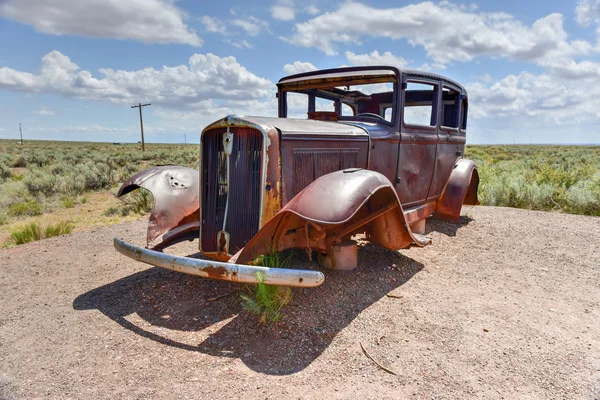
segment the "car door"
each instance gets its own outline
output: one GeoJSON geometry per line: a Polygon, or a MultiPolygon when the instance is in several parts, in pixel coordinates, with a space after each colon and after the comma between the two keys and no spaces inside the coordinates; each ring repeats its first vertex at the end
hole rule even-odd
{"type": "Polygon", "coordinates": [[[432,181],[428,196],[428,200],[434,200],[440,197],[447,182],[456,161],[463,153],[466,140],[465,132],[459,130],[459,122],[461,114],[460,108],[463,97],[460,88],[445,82],[440,82],[442,89],[439,94],[439,114],[438,119],[439,123],[438,136],[438,141],[435,159],[435,167],[432,181]]]}
{"type": "Polygon", "coordinates": [[[420,204],[426,201],[432,179],[436,157],[436,148],[438,140],[438,130],[437,126],[439,81],[425,78],[421,76],[403,75],[401,97],[400,141],[397,174],[395,185],[399,197],[404,207],[409,207],[420,204]]]}

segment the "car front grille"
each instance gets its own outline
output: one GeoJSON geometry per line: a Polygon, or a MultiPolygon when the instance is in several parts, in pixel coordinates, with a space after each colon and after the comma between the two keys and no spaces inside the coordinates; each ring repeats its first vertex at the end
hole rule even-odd
{"type": "Polygon", "coordinates": [[[258,129],[239,127],[231,127],[229,131],[233,133],[233,145],[230,161],[229,186],[227,182],[227,161],[223,146],[223,136],[227,129],[223,128],[212,129],[205,132],[202,138],[202,185],[201,190],[202,208],[201,246],[204,252],[217,252],[217,233],[223,229],[223,223],[228,196],[229,198],[228,215],[225,229],[230,235],[229,253],[234,254],[245,245],[259,230],[260,216],[262,177],[263,141],[262,133],[258,129]]]}

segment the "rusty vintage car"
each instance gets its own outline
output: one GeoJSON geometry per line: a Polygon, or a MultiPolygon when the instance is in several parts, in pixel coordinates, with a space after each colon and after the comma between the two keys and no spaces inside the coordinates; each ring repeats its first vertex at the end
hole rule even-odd
{"type": "Polygon", "coordinates": [[[176,166],[159,166],[139,172],[121,186],[118,197],[141,187],[153,192],[154,204],[148,227],[146,248],[136,247],[115,237],[114,244],[118,251],[136,260],[164,268],[215,279],[255,283],[260,273],[268,284],[315,288],[325,280],[322,271],[267,268],[250,264],[258,255],[290,248],[304,249],[311,257],[315,251],[322,266],[350,270],[357,264],[357,246],[352,236],[363,233],[368,241],[393,250],[430,244],[430,239],[424,235],[426,218],[433,217],[457,221],[463,204],[476,205],[479,179],[475,163],[463,158],[466,136],[468,99],[465,87],[445,77],[423,71],[403,70],[387,66],[369,66],[332,69],[303,73],[282,78],[277,84],[278,118],[230,115],[207,126],[201,133],[199,170],[176,166]],[[199,249],[208,259],[186,258],[163,253],[163,249],[177,242],[199,238],[199,249]]]}

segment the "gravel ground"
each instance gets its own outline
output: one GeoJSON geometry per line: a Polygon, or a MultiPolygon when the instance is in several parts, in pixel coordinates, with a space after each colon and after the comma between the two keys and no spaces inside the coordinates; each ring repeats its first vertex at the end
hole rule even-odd
{"type": "MultiPolygon", "coordinates": [[[[459,224],[429,221],[428,233],[434,240],[430,247],[392,252],[365,243],[359,251],[359,268],[349,272],[326,271],[326,283],[317,289],[296,289],[283,323],[265,328],[241,311],[237,294],[213,302],[207,299],[240,288],[236,284],[206,280],[146,266],[115,253],[111,241],[114,235],[142,245],[146,222],[127,223],[51,239],[0,251],[0,398],[80,398],[315,398],[543,398],[600,398],[600,218],[502,208],[477,207],[467,209],[459,224]],[[382,370],[363,353],[361,344],[378,363],[395,372],[396,376],[382,370]]],[[[170,251],[179,254],[195,254],[196,242],[180,244],[170,251]]],[[[320,268],[300,252],[292,265],[303,268],[320,268]]]]}

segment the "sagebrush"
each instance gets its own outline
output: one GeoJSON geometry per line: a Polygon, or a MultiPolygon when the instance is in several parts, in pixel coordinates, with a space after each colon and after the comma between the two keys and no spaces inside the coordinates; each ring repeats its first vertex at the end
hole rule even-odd
{"type": "MultiPolygon", "coordinates": [[[[150,166],[165,164],[174,164],[198,168],[199,153],[196,146],[189,146],[161,144],[148,144],[146,152],[142,153],[138,144],[115,145],[108,143],[29,141],[23,146],[17,145],[14,141],[0,140],[0,211],[4,224],[16,223],[21,219],[54,211],[59,208],[71,209],[88,201],[87,193],[114,191],[116,187],[133,174],[150,166]]],[[[138,190],[126,196],[125,203],[115,214],[122,215],[148,213],[153,206],[153,197],[148,191],[138,190]]],[[[107,209],[107,214],[114,211],[107,209]]]]}

